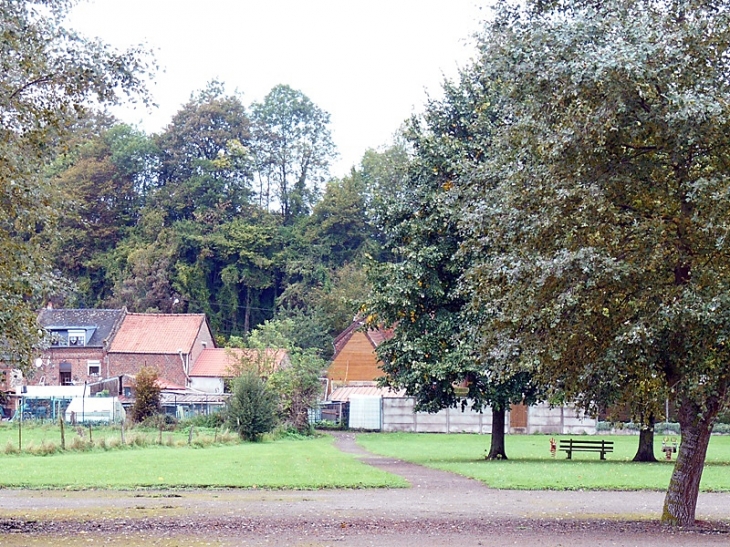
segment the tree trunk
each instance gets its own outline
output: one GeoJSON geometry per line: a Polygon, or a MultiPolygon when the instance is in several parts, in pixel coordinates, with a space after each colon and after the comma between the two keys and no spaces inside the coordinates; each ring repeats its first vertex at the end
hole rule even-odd
{"type": "Polygon", "coordinates": [[[249,333],[250,323],[250,306],[251,302],[250,295],[251,289],[247,285],[246,290],[246,300],[244,312],[244,325],[243,332],[247,334],[249,333]]]}
{"type": "Polygon", "coordinates": [[[654,453],[654,431],[655,419],[653,415],[648,418],[648,424],[643,424],[640,432],[638,449],[636,454],[633,459],[634,462],[656,462],[657,460],[654,453]]]}
{"type": "Polygon", "coordinates": [[[505,426],[506,408],[504,407],[497,408],[493,406],[492,411],[492,430],[490,451],[486,457],[487,460],[494,460],[507,459],[505,448],[505,433],[504,435],[505,426]]]}
{"type": "MultiPolygon", "coordinates": [[[[699,487],[711,433],[714,416],[712,412],[705,411],[700,418],[691,412],[683,410],[680,414],[681,442],[678,451],[677,459],[665,499],[662,517],[662,523],[679,526],[690,526],[694,524],[699,487]],[[683,414],[690,419],[683,419],[683,414]]],[[[691,407],[696,411],[695,405],[686,405],[691,407]]]]}

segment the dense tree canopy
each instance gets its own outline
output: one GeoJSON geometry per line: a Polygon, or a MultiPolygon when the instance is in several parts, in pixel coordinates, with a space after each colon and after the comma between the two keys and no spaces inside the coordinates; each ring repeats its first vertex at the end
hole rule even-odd
{"type": "Polygon", "coordinates": [[[329,117],[299,91],[279,85],[262,105],[254,104],[258,131],[252,131],[247,111],[237,94],[228,95],[223,84],[215,81],[193,95],[160,134],[150,136],[106,118],[90,118],[77,125],[66,152],[55,158],[50,171],[64,201],[59,244],[50,245],[57,270],[75,283],[75,293],[61,304],[81,306],[126,307],[134,312],[205,312],[221,342],[232,335],[244,336],[265,320],[295,318],[294,342],[325,356],[332,354],[331,339],[349,324],[367,287],[361,266],[366,249],[373,248],[365,207],[367,188],[358,168],[342,180],[330,179],[320,200],[314,186],[326,175],[326,165],[334,152],[327,125],[329,117]],[[291,191],[300,193],[301,202],[290,214],[269,208],[252,182],[270,176],[274,157],[284,162],[279,166],[297,180],[286,178],[291,191]],[[274,154],[260,165],[262,148],[274,154]]]}
{"type": "Polygon", "coordinates": [[[727,338],[730,333],[728,218],[730,179],[728,169],[730,102],[730,13],[724,3],[693,1],[616,1],[538,4],[524,9],[502,5],[494,24],[482,36],[480,63],[484,81],[494,84],[501,118],[488,161],[470,175],[465,203],[471,204],[461,226],[479,261],[471,265],[469,289],[482,320],[475,334],[485,355],[519,354],[517,365],[590,408],[606,402],[646,403],[647,385],[658,399],[669,393],[677,405],[683,440],[665,503],[663,521],[685,525],[693,523],[700,478],[713,421],[728,401],[730,383],[727,338]]]}

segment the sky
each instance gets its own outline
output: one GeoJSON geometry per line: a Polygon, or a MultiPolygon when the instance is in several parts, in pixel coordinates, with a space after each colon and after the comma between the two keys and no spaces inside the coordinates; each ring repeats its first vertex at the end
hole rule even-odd
{"type": "Polygon", "coordinates": [[[134,125],[151,134],[162,130],[186,101],[214,78],[226,84],[227,92],[240,91],[245,106],[260,101],[275,85],[286,84],[300,91],[331,116],[330,129],[339,154],[331,169],[331,176],[343,176],[358,164],[366,149],[386,146],[406,118],[423,110],[429,96],[439,98],[444,77],[453,78],[475,53],[473,36],[489,13],[484,0],[88,0],[75,7],[68,22],[69,27],[121,49],[142,43],[153,51],[160,69],[150,87],[157,108],[127,107],[113,112],[123,121],[134,125]]]}

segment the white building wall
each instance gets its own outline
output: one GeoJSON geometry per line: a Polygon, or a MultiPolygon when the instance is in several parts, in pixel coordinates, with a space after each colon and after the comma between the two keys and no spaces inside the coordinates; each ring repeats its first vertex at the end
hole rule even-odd
{"type": "MultiPolygon", "coordinates": [[[[393,397],[382,397],[382,431],[389,432],[450,433],[465,433],[492,434],[492,413],[489,407],[485,408],[481,414],[468,408],[462,412],[460,408],[444,409],[437,413],[413,412],[414,402],[413,398],[393,397]]],[[[528,407],[528,425],[526,433],[561,434],[596,434],[596,420],[584,415],[571,406],[551,408],[547,403],[528,407]]],[[[509,413],[506,415],[505,432],[510,433],[509,413]]],[[[351,424],[352,422],[352,398],[351,400],[351,424]]]]}
{"type": "Polygon", "coordinates": [[[222,378],[206,377],[191,377],[191,388],[205,393],[216,394],[220,394],[224,392],[224,381],[222,378]]]}
{"type": "Polygon", "coordinates": [[[486,434],[491,433],[491,410],[487,407],[481,414],[468,408],[462,412],[460,408],[454,408],[444,409],[436,413],[414,412],[414,400],[410,398],[395,398],[383,397],[383,406],[382,430],[388,432],[450,433],[473,433],[486,434]]]}
{"type": "Polygon", "coordinates": [[[377,431],[381,430],[381,402],[382,400],[380,396],[374,396],[354,395],[350,397],[349,427],[352,429],[360,429],[377,431]]]}
{"type": "Polygon", "coordinates": [[[528,408],[528,433],[559,434],[573,435],[580,434],[595,434],[597,422],[594,418],[589,417],[571,405],[567,405],[560,407],[551,407],[545,403],[541,403],[528,408]]]}

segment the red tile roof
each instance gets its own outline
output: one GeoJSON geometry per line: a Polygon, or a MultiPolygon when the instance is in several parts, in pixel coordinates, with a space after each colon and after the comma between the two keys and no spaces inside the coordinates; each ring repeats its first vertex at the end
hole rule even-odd
{"type": "Polygon", "coordinates": [[[177,354],[181,349],[184,354],[190,353],[198,333],[205,323],[205,314],[137,314],[131,313],[126,315],[118,331],[111,344],[110,353],[177,354]]]}
{"type": "Polygon", "coordinates": [[[203,350],[193,366],[190,376],[199,377],[212,377],[221,378],[235,376],[237,368],[247,361],[258,366],[261,373],[267,375],[280,368],[288,362],[288,355],[285,349],[268,349],[261,351],[253,349],[227,348],[209,348],[203,350]]]}

